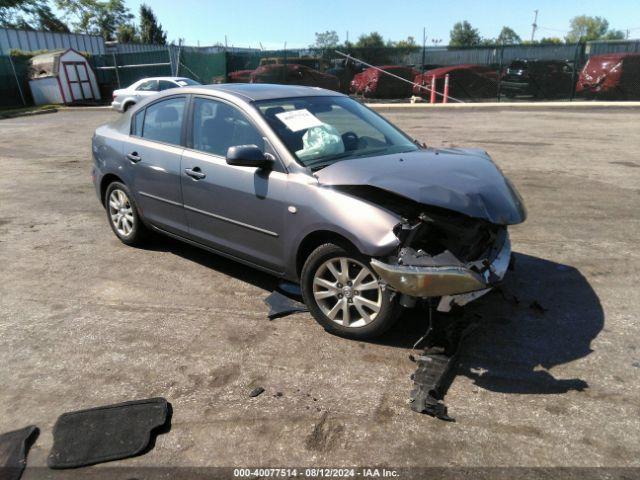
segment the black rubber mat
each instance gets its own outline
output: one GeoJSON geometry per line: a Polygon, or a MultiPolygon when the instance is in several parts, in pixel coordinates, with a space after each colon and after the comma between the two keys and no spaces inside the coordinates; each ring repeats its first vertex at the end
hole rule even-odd
{"type": "Polygon", "coordinates": [[[29,426],[22,429],[9,432],[0,435],[0,479],[5,480],[18,480],[21,476],[24,470],[29,449],[38,437],[39,429],[34,426],[29,426]]]}
{"type": "Polygon", "coordinates": [[[132,401],[73,412],[65,413],[58,418],[53,431],[54,443],[47,462],[50,468],[73,468],[135,456],[144,453],[154,447],[155,435],[170,430],[171,405],[163,398],[153,398],[144,400],[132,401]]]}

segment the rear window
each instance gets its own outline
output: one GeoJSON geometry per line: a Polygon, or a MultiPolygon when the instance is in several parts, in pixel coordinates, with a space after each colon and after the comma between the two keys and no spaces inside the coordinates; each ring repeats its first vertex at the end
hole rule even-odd
{"type": "Polygon", "coordinates": [[[186,99],[183,97],[169,99],[155,103],[147,108],[144,118],[144,124],[142,134],[142,138],[180,146],[182,123],[186,99]]]}
{"type": "Polygon", "coordinates": [[[189,78],[182,78],[176,80],[176,83],[181,86],[186,86],[201,85],[200,83],[196,81],[189,78]]]}

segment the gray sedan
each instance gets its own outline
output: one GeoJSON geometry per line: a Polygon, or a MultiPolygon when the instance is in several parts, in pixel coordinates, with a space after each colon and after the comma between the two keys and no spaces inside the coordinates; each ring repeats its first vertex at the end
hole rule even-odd
{"type": "Polygon", "coordinates": [[[165,92],[139,104],[117,121],[97,128],[93,139],[94,183],[114,234],[127,245],[143,243],[150,231],[162,233],[300,284],[304,299],[313,316],[327,331],[360,339],[381,334],[395,322],[401,308],[425,299],[437,299],[439,311],[467,303],[487,292],[504,277],[511,255],[507,226],[525,221],[526,212],[518,192],[484,151],[473,149],[431,149],[417,143],[383,118],[347,96],[318,88],[261,84],[230,84],[181,88],[165,92]]]}

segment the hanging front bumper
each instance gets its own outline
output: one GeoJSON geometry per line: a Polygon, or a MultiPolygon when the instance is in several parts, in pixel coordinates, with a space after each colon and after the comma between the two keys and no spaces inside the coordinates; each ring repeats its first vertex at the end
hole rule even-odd
{"type": "Polygon", "coordinates": [[[371,265],[383,282],[396,291],[414,297],[426,298],[459,295],[488,289],[500,282],[508,270],[511,254],[510,238],[506,235],[499,251],[487,266],[486,264],[489,259],[473,262],[465,265],[456,265],[420,266],[387,264],[376,259],[371,259],[371,265]]]}

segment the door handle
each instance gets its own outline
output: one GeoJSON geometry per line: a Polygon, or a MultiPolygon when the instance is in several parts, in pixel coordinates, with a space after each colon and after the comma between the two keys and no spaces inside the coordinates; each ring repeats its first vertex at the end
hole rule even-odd
{"type": "Polygon", "coordinates": [[[131,152],[126,155],[129,160],[133,163],[136,163],[141,161],[142,159],[138,154],[138,153],[134,151],[135,152],[131,152]]]}
{"type": "Polygon", "coordinates": [[[200,168],[198,167],[194,167],[191,169],[189,168],[185,169],[185,173],[189,176],[196,180],[198,180],[202,179],[206,177],[206,174],[202,172],[200,168]]]}

